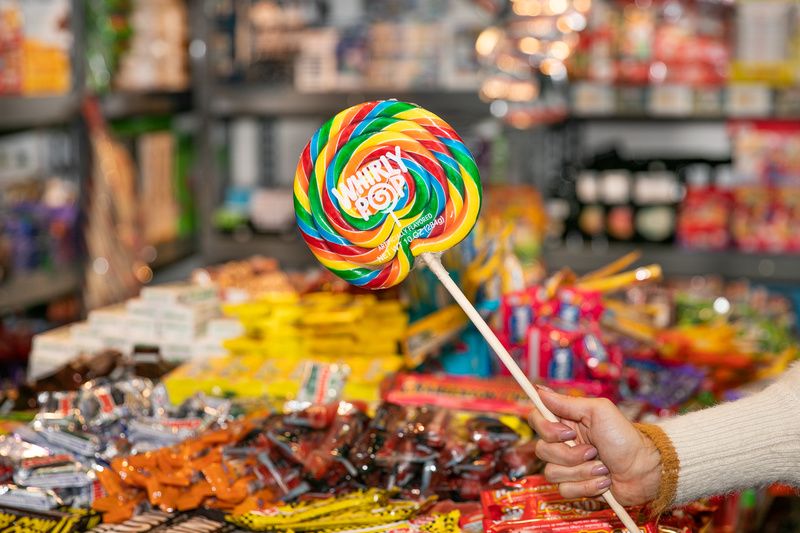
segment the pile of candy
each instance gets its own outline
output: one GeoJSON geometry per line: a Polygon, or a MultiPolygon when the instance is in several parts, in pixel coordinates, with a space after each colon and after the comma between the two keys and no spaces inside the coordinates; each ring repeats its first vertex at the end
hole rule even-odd
{"type": "MultiPolygon", "coordinates": [[[[622,377],[623,351],[609,331],[610,318],[606,311],[604,295],[626,286],[659,279],[661,272],[657,266],[649,266],[618,274],[602,272],[577,279],[568,272],[561,272],[551,278],[544,284],[503,296],[500,312],[502,327],[500,336],[531,379],[543,379],[561,382],[567,381],[580,383],[595,379],[611,386],[622,377]]],[[[610,395],[613,391],[610,387],[606,394],[610,395]]]]}
{"type": "Polygon", "coordinates": [[[200,391],[216,394],[229,394],[241,397],[293,398],[297,393],[300,374],[308,362],[343,363],[349,367],[351,378],[346,384],[345,396],[352,400],[377,401],[380,382],[389,374],[401,368],[404,364],[403,347],[409,318],[398,300],[379,300],[372,294],[353,295],[347,294],[315,293],[306,296],[291,295],[275,296],[251,302],[223,306],[224,313],[239,320],[246,334],[224,342],[230,356],[204,361],[195,361],[177,370],[165,380],[171,398],[180,400],[200,391]]]}
{"type": "Polygon", "coordinates": [[[208,285],[212,284],[219,289],[221,298],[225,301],[247,301],[277,294],[294,294],[296,291],[287,274],[281,270],[276,260],[259,256],[255,256],[249,259],[240,261],[232,261],[218,266],[195,270],[192,274],[192,282],[201,285],[208,285]]]}
{"type": "Polygon", "coordinates": [[[163,387],[143,378],[128,378],[115,381],[104,379],[88,382],[76,391],[42,393],[39,398],[40,410],[30,424],[16,428],[13,434],[0,436],[0,482],[9,483],[0,487],[0,504],[49,511],[63,505],[88,508],[101,493],[98,477],[107,463],[120,455],[140,454],[174,444],[230,418],[231,406],[229,401],[197,396],[176,407],[170,403],[163,387]]]}
{"type": "Polygon", "coordinates": [[[99,479],[108,496],[94,502],[94,508],[103,512],[105,522],[115,522],[129,518],[142,503],[166,512],[184,511],[201,507],[225,510],[237,515],[264,508],[265,504],[277,501],[292,501],[303,495],[381,487],[412,499],[433,495],[462,500],[476,500],[482,489],[498,484],[506,477],[517,478],[536,472],[540,465],[534,455],[530,429],[517,417],[474,416],[442,409],[402,407],[383,403],[372,418],[355,405],[343,401],[312,406],[289,414],[250,418],[232,423],[171,447],[112,460],[109,467],[98,471],[99,479]]]}

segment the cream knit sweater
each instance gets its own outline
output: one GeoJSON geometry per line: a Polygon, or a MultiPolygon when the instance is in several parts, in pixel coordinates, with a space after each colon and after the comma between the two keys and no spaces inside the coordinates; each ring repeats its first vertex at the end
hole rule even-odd
{"type": "Polygon", "coordinates": [[[683,504],[700,497],[778,482],[800,486],[800,364],[794,364],[777,382],[760,392],[746,398],[664,421],[658,424],[673,442],[680,464],[675,504],[683,504]]]}

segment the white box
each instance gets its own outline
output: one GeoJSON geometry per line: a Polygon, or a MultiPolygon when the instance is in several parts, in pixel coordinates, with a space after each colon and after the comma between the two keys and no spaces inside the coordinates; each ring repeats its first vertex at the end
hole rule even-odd
{"type": "Polygon", "coordinates": [[[125,337],[135,343],[151,343],[156,341],[159,336],[160,329],[158,320],[151,318],[144,318],[139,316],[129,315],[127,318],[127,325],[125,337]]]}
{"type": "Polygon", "coordinates": [[[164,341],[169,342],[191,342],[203,332],[205,328],[205,323],[194,323],[183,321],[169,321],[163,320],[159,322],[159,338],[164,341]]]}
{"type": "Polygon", "coordinates": [[[160,353],[164,360],[171,362],[184,362],[192,359],[194,355],[194,344],[191,342],[168,342],[160,344],[160,353]]]}
{"type": "Polygon", "coordinates": [[[140,296],[142,300],[152,303],[165,304],[184,304],[195,305],[205,303],[218,302],[217,289],[215,285],[203,286],[187,283],[180,284],[171,284],[146,287],[141,290],[140,296]]]}
{"type": "Polygon", "coordinates": [[[80,322],[69,326],[71,340],[77,345],[81,351],[92,353],[98,352],[104,349],[105,347],[103,340],[94,333],[88,323],[84,322],[80,322]]]}
{"type": "Polygon", "coordinates": [[[88,323],[92,332],[101,337],[121,337],[125,335],[126,320],[128,315],[123,304],[116,306],[108,307],[90,311],[88,317],[88,323]]]}
{"type": "Polygon", "coordinates": [[[201,305],[166,304],[161,307],[158,317],[162,320],[173,322],[183,322],[196,324],[205,322],[219,315],[219,305],[215,302],[211,304],[206,303],[201,305]]]}
{"type": "Polygon", "coordinates": [[[118,351],[124,355],[132,355],[135,343],[130,338],[124,337],[104,337],[103,341],[107,349],[118,351]]]}
{"type": "Polygon", "coordinates": [[[158,305],[154,305],[150,302],[145,301],[140,298],[129,299],[125,304],[125,309],[130,316],[145,318],[157,319],[160,306],[158,305]]]}

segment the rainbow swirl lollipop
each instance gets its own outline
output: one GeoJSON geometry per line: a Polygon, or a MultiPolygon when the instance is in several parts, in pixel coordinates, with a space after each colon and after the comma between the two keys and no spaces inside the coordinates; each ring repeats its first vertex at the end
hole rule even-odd
{"type": "Polygon", "coordinates": [[[320,262],[338,276],[355,285],[373,289],[390,287],[399,283],[408,275],[416,257],[424,253],[446,251],[466,237],[476,222],[481,205],[481,189],[477,165],[462,140],[450,125],[434,114],[413,104],[396,101],[375,101],[354,106],[337,114],[317,131],[303,150],[295,173],[294,200],[297,221],[305,241],[320,262]]]}

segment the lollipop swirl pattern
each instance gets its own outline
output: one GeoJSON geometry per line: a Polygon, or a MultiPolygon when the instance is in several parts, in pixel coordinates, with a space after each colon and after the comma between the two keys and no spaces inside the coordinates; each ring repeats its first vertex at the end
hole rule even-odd
{"type": "Polygon", "coordinates": [[[375,289],[390,287],[402,281],[408,274],[417,256],[429,252],[441,252],[452,247],[466,237],[476,222],[481,205],[481,188],[476,164],[463,142],[450,125],[434,114],[413,104],[395,101],[375,101],[354,106],[339,113],[317,131],[303,150],[296,170],[294,186],[294,203],[298,225],[307,244],[320,262],[338,276],[357,286],[375,289]]]}
{"type": "Polygon", "coordinates": [[[393,206],[400,200],[402,192],[397,191],[394,187],[386,183],[378,183],[369,189],[366,205],[367,205],[376,211],[382,211],[393,206]]]}

